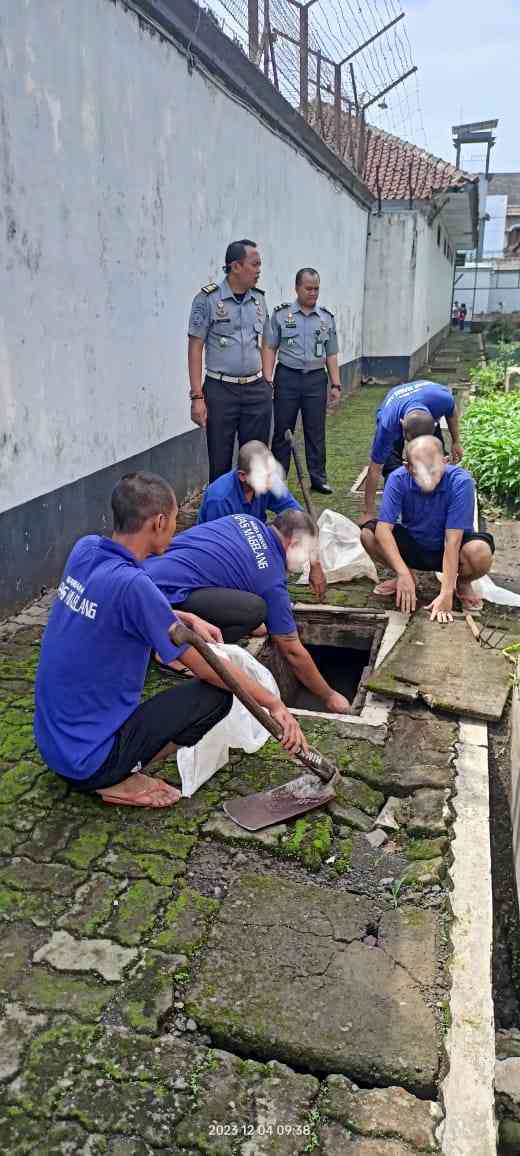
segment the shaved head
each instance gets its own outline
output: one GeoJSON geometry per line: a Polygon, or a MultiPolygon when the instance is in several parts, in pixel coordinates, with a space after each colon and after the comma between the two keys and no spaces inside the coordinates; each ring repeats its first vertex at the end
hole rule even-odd
{"type": "Polygon", "coordinates": [[[431,492],[437,487],[441,480],[445,470],[443,447],[436,437],[429,435],[425,435],[416,438],[407,444],[407,450],[408,468],[418,486],[425,492],[431,492]]]}
{"type": "Polygon", "coordinates": [[[256,459],[268,456],[270,452],[265,444],[258,440],[252,440],[242,446],[239,451],[238,460],[238,470],[247,475],[250,473],[252,466],[256,459]]]}
{"type": "Polygon", "coordinates": [[[251,487],[257,496],[271,492],[278,498],[283,497],[287,492],[287,488],[283,469],[267,446],[259,440],[253,440],[241,446],[238,457],[238,470],[242,482],[251,487]]]}
{"type": "Polygon", "coordinates": [[[435,427],[435,422],[429,410],[417,410],[410,410],[405,416],[402,422],[403,431],[405,439],[408,442],[425,435],[433,434],[435,427]]]}

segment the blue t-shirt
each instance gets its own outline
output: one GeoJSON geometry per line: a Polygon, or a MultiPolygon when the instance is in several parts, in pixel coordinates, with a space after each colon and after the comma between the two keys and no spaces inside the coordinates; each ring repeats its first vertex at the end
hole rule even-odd
{"type": "Polygon", "coordinates": [[[253,496],[250,502],[246,501],[237,470],[232,470],[221,476],[208,486],[204,494],[198,517],[198,524],[207,523],[228,515],[243,513],[254,517],[265,523],[267,519],[267,510],[272,511],[276,515],[289,508],[302,509],[299,504],[288,491],[281,497],[277,497],[270,491],[265,494],[253,496]]]}
{"type": "Polygon", "coordinates": [[[145,572],[142,564],[121,545],[105,537],[90,534],[76,542],[67,561],[43,639],[36,679],[34,734],[42,757],[54,771],[72,779],[85,780],[99,769],[110,752],[117,732],[139,704],[152,647],[158,651],[165,662],[176,660],[187,648],[173,646],[167,632],[175,618],[169,604],[145,572]]]}
{"type": "Polygon", "coordinates": [[[378,516],[378,521],[393,524],[400,522],[416,541],[429,550],[443,549],[445,532],[450,529],[466,531],[472,531],[474,514],[474,483],[468,472],[460,466],[447,465],[440,483],[431,493],[423,492],[405,467],[395,470],[387,480],[378,516]]]}
{"type": "Polygon", "coordinates": [[[287,586],[285,551],[275,531],[252,516],[238,514],[192,528],[175,537],[167,551],[161,556],[148,558],[144,564],[147,572],[172,605],[181,605],[193,590],[208,587],[216,587],[247,591],[261,596],[267,604],[266,625],[271,633],[285,635],[296,632],[287,586]]]}
{"type": "Polygon", "coordinates": [[[410,410],[428,410],[437,423],[441,417],[449,417],[454,413],[455,402],[452,394],[446,386],[428,381],[417,381],[394,387],[386,396],[376,415],[376,429],[371,452],[371,459],[374,463],[382,465],[391,453],[395,441],[402,436],[401,421],[410,410]]]}

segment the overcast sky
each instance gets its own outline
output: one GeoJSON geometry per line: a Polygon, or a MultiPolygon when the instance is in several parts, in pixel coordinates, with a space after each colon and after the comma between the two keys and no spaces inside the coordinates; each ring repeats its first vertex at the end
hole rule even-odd
{"type": "MultiPolygon", "coordinates": [[[[497,141],[493,151],[491,164],[494,171],[520,171],[520,101],[519,96],[520,0],[423,0],[404,0],[407,28],[419,74],[420,93],[425,130],[430,151],[448,160],[454,160],[455,153],[451,143],[451,128],[453,124],[498,118],[497,141]]],[[[475,161],[465,166],[475,171],[481,166],[475,161]]],[[[467,150],[465,160],[469,160],[471,150],[467,150]]]]}

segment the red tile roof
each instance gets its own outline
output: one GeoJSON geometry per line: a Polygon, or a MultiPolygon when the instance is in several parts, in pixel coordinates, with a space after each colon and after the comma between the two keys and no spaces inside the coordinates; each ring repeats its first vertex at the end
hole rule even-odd
{"type": "MultiPolygon", "coordinates": [[[[453,165],[398,137],[366,123],[360,147],[360,118],[342,113],[342,128],[341,155],[365,182],[374,196],[386,200],[431,200],[436,193],[460,190],[468,182],[476,182],[478,177],[458,169],[453,165]]],[[[316,102],[310,109],[310,122],[332,149],[336,147],[334,108],[329,104],[322,104],[321,116],[316,102]]]]}

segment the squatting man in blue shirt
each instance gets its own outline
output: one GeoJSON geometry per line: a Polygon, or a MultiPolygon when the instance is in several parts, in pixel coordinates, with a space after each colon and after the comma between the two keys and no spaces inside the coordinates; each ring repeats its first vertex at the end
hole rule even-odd
{"type": "Polygon", "coordinates": [[[403,450],[406,443],[422,435],[435,435],[444,449],[440,420],[445,416],[452,441],[451,454],[453,463],[457,464],[462,459],[463,453],[460,441],[457,410],[451,391],[444,385],[422,380],[395,386],[386,396],[376,415],[376,427],[365,486],[364,511],[360,519],[361,523],[374,518],[377,487],[382,474],[385,479],[402,465],[403,450]]]}
{"type": "MultiPolygon", "coordinates": [[[[268,511],[277,515],[288,509],[303,509],[288,489],[282,467],[265,444],[259,441],[251,441],[240,447],[237,468],[223,475],[207,486],[198,515],[198,524],[210,522],[228,515],[243,513],[252,515],[266,524],[268,511]]],[[[310,562],[309,584],[318,597],[324,597],[326,590],[326,582],[320,561],[316,559],[310,562]]]]}
{"type": "Polygon", "coordinates": [[[464,610],[476,609],[481,604],[472,587],[472,581],[488,573],[492,563],[494,544],[492,534],[473,532],[474,501],[475,497],[473,479],[462,467],[446,464],[440,442],[434,436],[420,436],[407,445],[407,464],[392,473],[385,487],[378,518],[368,522],[361,528],[361,542],[374,561],[382,562],[395,572],[395,578],[386,584],[385,594],[396,593],[396,607],[406,613],[416,609],[416,589],[412,570],[442,572],[441,591],[429,606],[432,620],[444,623],[452,621],[453,600],[457,596],[464,610]]]}
{"type": "Polygon", "coordinates": [[[178,613],[178,608],[201,616],[221,629],[225,641],[233,643],[265,624],[276,646],[302,684],[321,700],[330,713],[346,713],[351,709],[348,700],[327,683],[299,638],[287,586],[287,571],[299,573],[317,550],[318,540],[317,527],[306,512],[293,508],[282,511],[269,526],[251,515],[241,514],[228,516],[192,528],[177,536],[162,556],[148,558],[145,563],[146,571],[178,613]]]}
{"type": "MultiPolygon", "coordinates": [[[[175,805],[181,793],[165,782],[141,772],[156,756],[170,754],[173,746],[193,746],[230,711],[232,696],[194,648],[173,646],[167,631],[179,619],[207,641],[222,642],[221,631],[188,611],[172,611],[169,603],[148,575],[142,563],[149,554],[159,555],[168,547],[175,531],[177,510],[176,497],[167,482],[155,475],[136,473],[122,478],[112,494],[114,529],[113,538],[91,535],[79,539],[69,556],[44,636],[36,680],[35,737],[40,752],[49,767],[82,793],[96,793],[107,803],[160,808],[175,805]],[[165,663],[174,664],[180,657],[195,679],[140,702],[151,651],[157,651],[165,663]]],[[[284,748],[292,753],[307,745],[296,721],[278,697],[264,689],[237,668],[230,666],[237,680],[282,727],[284,748]]]]}

